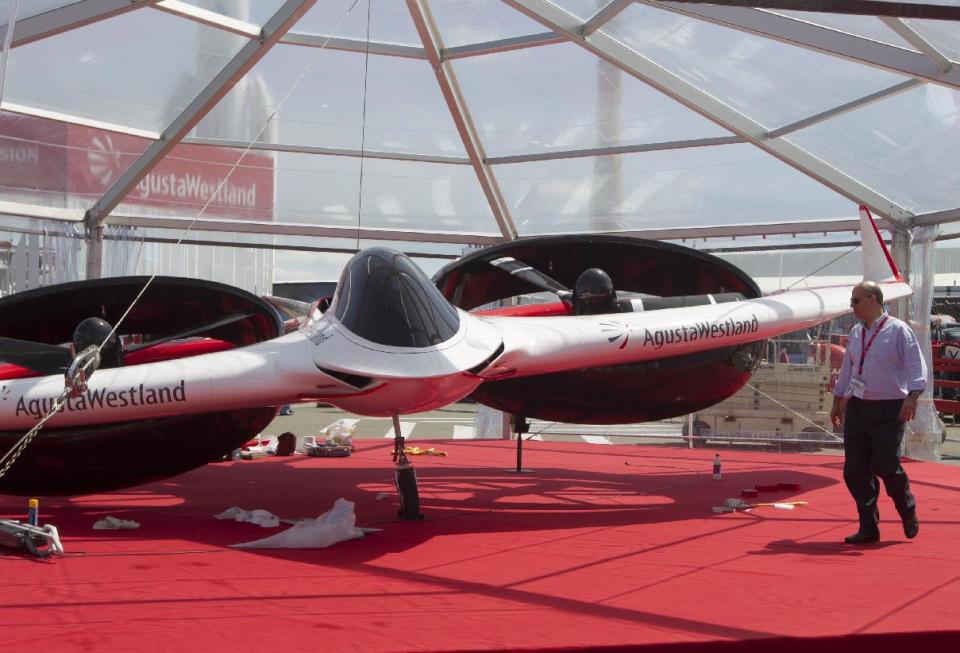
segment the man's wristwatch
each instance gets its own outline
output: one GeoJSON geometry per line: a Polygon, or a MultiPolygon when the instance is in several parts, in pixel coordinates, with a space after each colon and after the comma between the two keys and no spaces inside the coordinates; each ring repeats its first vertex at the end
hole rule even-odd
{"type": "Polygon", "coordinates": [[[918,399],[921,394],[921,391],[917,390],[912,390],[914,391],[909,391],[907,395],[907,398],[918,399]]]}

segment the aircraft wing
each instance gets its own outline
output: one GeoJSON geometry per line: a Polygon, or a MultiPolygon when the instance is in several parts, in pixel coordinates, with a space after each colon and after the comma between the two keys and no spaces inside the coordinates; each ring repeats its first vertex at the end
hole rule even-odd
{"type": "MultiPolygon", "coordinates": [[[[659,311],[607,315],[527,318],[519,317],[493,317],[485,319],[500,333],[504,343],[504,353],[479,375],[486,380],[543,374],[592,367],[627,364],[753,342],[813,326],[849,312],[850,285],[830,288],[792,291],[775,296],[729,303],[659,311]]],[[[884,286],[885,298],[892,299],[908,296],[912,290],[901,281],[884,286]]]]}
{"type": "MultiPolygon", "coordinates": [[[[481,316],[499,332],[504,344],[504,353],[479,374],[486,381],[640,362],[748,343],[807,328],[850,312],[851,285],[788,291],[765,297],[732,302],[653,311],[582,316],[534,317],[481,316]]],[[[867,208],[860,206],[864,279],[879,282],[887,302],[909,296],[913,291],[903,280],[867,208]]]]}

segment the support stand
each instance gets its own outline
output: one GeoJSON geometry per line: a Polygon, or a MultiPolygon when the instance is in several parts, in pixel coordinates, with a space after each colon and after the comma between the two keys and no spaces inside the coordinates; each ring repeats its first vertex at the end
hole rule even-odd
{"type": "Polygon", "coordinates": [[[404,453],[404,444],[405,440],[402,434],[398,414],[393,414],[393,421],[395,436],[393,459],[396,464],[395,477],[400,503],[399,515],[404,519],[413,520],[420,520],[424,517],[420,512],[420,504],[418,486],[415,471],[404,453]]]}
{"type": "Polygon", "coordinates": [[[517,439],[516,468],[506,469],[503,471],[513,473],[527,473],[534,472],[535,470],[523,468],[522,463],[523,441],[524,441],[523,434],[529,431],[529,424],[523,416],[517,415],[513,415],[512,420],[517,439]]]}

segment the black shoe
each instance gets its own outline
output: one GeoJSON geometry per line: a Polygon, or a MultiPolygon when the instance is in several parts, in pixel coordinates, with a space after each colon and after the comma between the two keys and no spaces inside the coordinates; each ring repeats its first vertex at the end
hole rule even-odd
{"type": "Polygon", "coordinates": [[[845,538],[843,542],[850,544],[871,544],[879,542],[880,537],[878,532],[870,532],[858,531],[858,532],[845,538]]]}
{"type": "Polygon", "coordinates": [[[904,519],[903,520],[903,526],[904,534],[908,539],[912,539],[916,537],[919,531],[919,522],[915,514],[904,519]]]}

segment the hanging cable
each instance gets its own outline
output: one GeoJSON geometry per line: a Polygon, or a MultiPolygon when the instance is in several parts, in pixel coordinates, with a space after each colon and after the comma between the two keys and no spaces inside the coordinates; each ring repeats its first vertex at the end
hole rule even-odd
{"type": "Polygon", "coordinates": [[[356,244],[356,251],[360,252],[360,242],[363,196],[363,182],[364,176],[366,120],[369,67],[371,11],[372,0],[367,0],[366,36],[362,102],[361,125],[360,164],[358,191],[358,202],[356,244]]]}
{"type": "MultiPolygon", "coordinates": [[[[786,288],[785,290],[790,290],[796,285],[816,274],[820,271],[831,265],[840,259],[848,255],[857,249],[861,247],[861,245],[857,244],[820,267],[795,282],[786,288]]],[[[782,257],[782,250],[781,255],[782,257]]]]}

